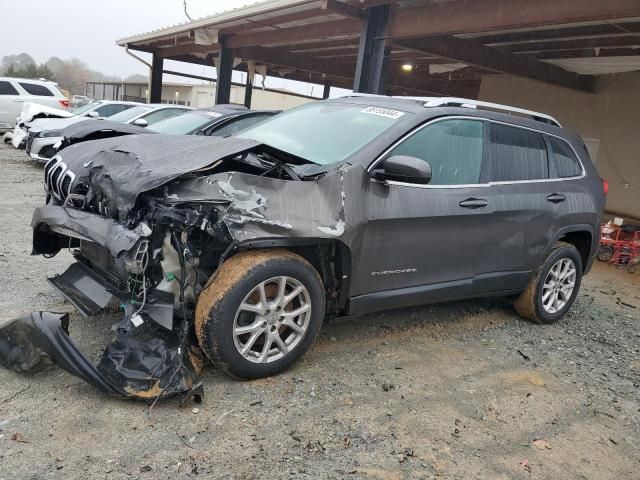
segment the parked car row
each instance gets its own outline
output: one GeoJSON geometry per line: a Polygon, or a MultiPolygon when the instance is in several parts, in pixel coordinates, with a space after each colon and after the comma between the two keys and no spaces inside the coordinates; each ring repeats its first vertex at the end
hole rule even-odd
{"type": "Polygon", "coordinates": [[[514,297],[517,312],[538,323],[554,323],[569,310],[597,252],[605,189],[581,139],[545,114],[471,100],[444,98],[398,98],[356,95],[311,103],[277,114],[227,106],[184,112],[143,128],[135,115],[125,124],[94,120],[73,124],[59,134],[68,145],[46,162],[43,178],[48,200],[33,213],[33,253],[50,257],[65,249],[71,250],[77,262],[50,282],[85,315],[96,314],[114,299],[123,309],[116,340],[108,346],[97,368],[81,357],[61,328],[61,316],[37,313],[16,323],[11,338],[29,338],[56,363],[107,392],[143,398],[179,394],[192,390],[205,357],[236,378],[256,378],[281,373],[301,357],[314,341],[325,317],[348,316],[407,306],[485,296],[514,297]]]}
{"type": "Polygon", "coordinates": [[[18,119],[11,137],[12,144],[17,148],[24,146],[28,155],[44,164],[63,148],[78,142],[116,136],[133,134],[162,133],[172,135],[190,135],[223,136],[232,134],[279,112],[277,111],[254,111],[238,105],[222,105],[209,109],[193,109],[189,107],[167,104],[144,104],[133,102],[99,100],[90,102],[69,111],[56,109],[47,106],[27,103],[18,119]]]}

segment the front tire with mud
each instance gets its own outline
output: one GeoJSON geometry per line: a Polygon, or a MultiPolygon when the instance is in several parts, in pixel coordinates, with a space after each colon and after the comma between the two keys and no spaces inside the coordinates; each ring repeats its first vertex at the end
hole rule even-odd
{"type": "Polygon", "coordinates": [[[325,310],[325,298],[323,284],[316,270],[302,257],[286,250],[255,250],[241,253],[224,262],[199,296],[196,312],[195,327],[200,345],[211,361],[232,376],[248,379],[260,378],[277,374],[286,370],[307,351],[315,339],[321,327],[325,310]]]}
{"type": "Polygon", "coordinates": [[[563,242],[558,242],[551,250],[543,263],[537,270],[526,288],[514,302],[514,306],[517,312],[523,317],[537,323],[548,324],[555,322],[565,315],[575,300],[580,287],[583,269],[581,256],[573,245],[563,242]]]}

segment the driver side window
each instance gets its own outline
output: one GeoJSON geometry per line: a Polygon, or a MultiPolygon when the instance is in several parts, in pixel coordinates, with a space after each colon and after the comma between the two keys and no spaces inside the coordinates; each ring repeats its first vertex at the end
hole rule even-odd
{"type": "Polygon", "coordinates": [[[482,165],[484,145],[484,123],[478,120],[458,119],[448,119],[430,124],[419,130],[395,147],[387,156],[406,155],[420,159],[429,163],[432,170],[432,178],[428,185],[466,185],[479,183],[482,165]]]}

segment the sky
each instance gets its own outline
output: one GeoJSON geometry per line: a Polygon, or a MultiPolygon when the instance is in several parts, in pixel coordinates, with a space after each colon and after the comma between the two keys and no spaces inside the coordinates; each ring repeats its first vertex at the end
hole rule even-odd
{"type": "MultiPolygon", "coordinates": [[[[0,58],[6,55],[28,53],[39,63],[44,62],[52,56],[63,58],[78,57],[87,63],[89,67],[105,74],[125,77],[132,74],[147,74],[147,67],[127,55],[122,47],[115,46],[117,39],[188,21],[181,0],[0,0],[0,58]]],[[[253,0],[187,0],[187,7],[190,16],[195,19],[257,2],[253,0]]],[[[302,83],[269,78],[266,83],[267,88],[287,88],[306,94],[321,95],[321,86],[312,88],[302,83]]],[[[165,69],[174,70],[211,77],[216,75],[214,68],[165,61],[165,69]]],[[[165,76],[165,81],[193,82],[181,77],[165,76]]],[[[137,52],[140,56],[150,59],[150,55],[137,52]]],[[[240,74],[235,74],[234,80],[241,81],[240,74]]]]}

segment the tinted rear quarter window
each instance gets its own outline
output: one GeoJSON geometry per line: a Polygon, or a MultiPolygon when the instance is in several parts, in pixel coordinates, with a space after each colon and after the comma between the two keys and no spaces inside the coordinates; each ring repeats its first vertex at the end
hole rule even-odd
{"type": "Polygon", "coordinates": [[[490,145],[491,171],[490,175],[491,181],[516,181],[544,179],[548,178],[548,158],[546,145],[542,134],[519,128],[505,125],[490,123],[490,145]]]}
{"type": "Polygon", "coordinates": [[[26,90],[30,95],[39,96],[54,96],[54,93],[45,86],[26,82],[19,82],[20,86],[26,90]]]}
{"type": "Polygon", "coordinates": [[[107,104],[94,109],[99,115],[101,117],[109,117],[115,114],[123,111],[133,107],[133,105],[123,104],[107,104]]]}
{"type": "Polygon", "coordinates": [[[216,129],[211,130],[207,135],[218,136],[222,136],[222,137],[235,134],[267,118],[267,115],[251,115],[238,119],[233,119],[216,129]]]}
{"type": "Polygon", "coordinates": [[[18,91],[17,91],[11,83],[7,81],[0,81],[0,95],[19,95],[18,91]]]}
{"type": "Polygon", "coordinates": [[[574,151],[565,141],[552,137],[548,137],[550,143],[558,178],[564,178],[578,176],[582,173],[582,169],[574,151]]]}
{"type": "Polygon", "coordinates": [[[166,109],[157,110],[143,116],[142,118],[147,121],[148,126],[152,125],[160,121],[180,114],[186,112],[186,110],[174,108],[164,108],[166,109]]]}

